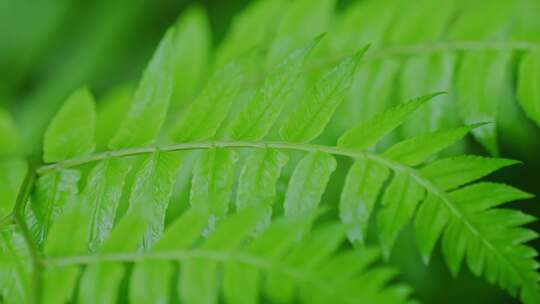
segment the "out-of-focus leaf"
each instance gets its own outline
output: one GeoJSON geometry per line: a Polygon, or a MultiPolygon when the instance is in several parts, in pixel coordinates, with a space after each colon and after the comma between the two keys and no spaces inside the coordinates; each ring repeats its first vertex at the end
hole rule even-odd
{"type": "Polygon", "coordinates": [[[518,85],[517,91],[519,100],[527,116],[540,125],[540,51],[533,51],[524,55],[520,63],[518,85]]]}

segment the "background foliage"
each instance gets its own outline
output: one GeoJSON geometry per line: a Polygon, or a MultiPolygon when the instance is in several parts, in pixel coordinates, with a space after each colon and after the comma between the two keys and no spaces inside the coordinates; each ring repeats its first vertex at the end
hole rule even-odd
{"type": "MultiPolygon", "coordinates": [[[[175,142],[188,142],[211,137],[216,129],[216,138],[256,140],[269,131],[271,137],[333,146],[343,132],[406,100],[437,91],[447,91],[421,107],[395,131],[386,136],[374,151],[383,151],[397,141],[437,130],[478,123],[490,122],[472,129],[472,136],[439,153],[440,157],[466,152],[521,160],[525,164],[502,169],[488,178],[537,194],[540,110],[539,79],[540,2],[533,0],[507,1],[293,1],[204,1],[197,4],[174,1],[57,1],[50,3],[5,0],[0,2],[0,70],[10,72],[0,75],[0,139],[3,172],[1,216],[10,213],[27,166],[19,155],[43,155],[44,162],[55,162],[92,152],[147,145],[158,132],[162,120],[166,131],[156,137],[159,144],[169,143],[169,133],[175,142]],[[253,100],[265,101],[256,88],[271,82],[264,76],[288,54],[309,44],[320,33],[327,33],[309,55],[299,84],[287,101],[301,96],[337,63],[370,44],[343,94],[344,99],[322,134],[308,123],[300,130],[303,113],[310,111],[311,103],[292,114],[291,122],[280,116],[281,130],[242,128],[249,123],[250,115],[242,116],[243,106],[253,100]],[[154,99],[159,102],[143,109],[146,116],[122,122],[143,69],[166,30],[175,24],[175,54],[162,47],[161,53],[142,78],[139,87],[155,85],[154,77],[162,77],[154,99]],[[166,102],[167,97],[158,94],[169,86],[173,88],[169,112],[159,101],[166,102]],[[217,124],[194,129],[201,117],[217,124]],[[144,120],[146,128],[135,136],[129,132],[144,120]],[[231,116],[220,118],[220,112],[231,106],[231,116]],[[230,129],[218,128],[222,121],[232,121],[230,129]],[[235,67],[226,64],[239,56],[243,58],[235,67]],[[97,115],[92,117],[94,104],[92,94],[97,98],[97,115]],[[189,106],[200,99],[200,108],[189,106]],[[57,141],[59,137],[65,138],[69,145],[57,141]]],[[[119,200],[119,214],[129,213],[132,197],[127,190],[137,186],[137,174],[127,174],[129,167],[141,171],[155,164],[182,165],[176,184],[164,183],[162,187],[174,189],[169,207],[164,215],[167,228],[182,214],[194,190],[190,173],[203,175],[209,162],[232,164],[238,157],[245,162],[246,154],[211,152],[198,161],[195,154],[179,158],[158,154],[132,162],[113,160],[80,170],[64,170],[51,180],[40,178],[32,195],[32,201],[47,200],[51,183],[58,179],[72,186],[53,194],[52,204],[65,204],[77,190],[77,185],[99,185],[100,170],[106,172],[109,200],[119,200]]],[[[423,265],[412,228],[406,229],[397,240],[389,261],[400,270],[399,281],[412,287],[415,297],[426,303],[507,303],[513,300],[504,293],[474,276],[464,267],[457,278],[452,278],[438,249],[429,267],[423,265]]],[[[349,161],[339,158],[336,164],[329,160],[321,173],[334,171],[321,201],[327,205],[339,200],[349,161]]],[[[281,154],[269,155],[284,172],[275,194],[287,206],[287,180],[293,173],[294,165],[286,165],[281,154]]],[[[533,197],[515,206],[533,215],[540,214],[533,197]]],[[[43,242],[52,224],[38,222],[37,243],[43,242]]],[[[95,231],[89,246],[96,250],[104,240],[102,231],[95,231]]],[[[117,244],[135,248],[128,240],[116,243],[110,240],[103,250],[118,251],[117,244]]],[[[250,175],[249,171],[236,172],[234,168],[219,168],[231,175],[250,175]]],[[[92,284],[91,275],[85,275],[80,284],[92,284]]],[[[135,229],[134,219],[127,218],[124,225],[135,229]]],[[[296,164],[301,156],[293,152],[290,163],[296,164]]],[[[56,250],[52,243],[43,249],[51,254],[56,250]]],[[[214,211],[225,215],[227,211],[217,204],[214,211]]],[[[336,220],[336,209],[323,216],[336,220]]],[[[256,197],[263,202],[275,196],[270,190],[269,197],[256,197]]],[[[250,201],[238,194],[238,204],[250,201]]],[[[203,200],[217,201],[216,197],[205,197],[202,189],[203,200]]],[[[146,95],[141,93],[133,99],[143,101],[146,95]]],[[[527,225],[537,232],[540,227],[533,223],[527,225]]],[[[324,156],[314,155],[317,161],[325,162],[324,156]]],[[[140,195],[156,198],[157,193],[140,195]]],[[[255,154],[248,161],[258,162],[255,154]]],[[[119,296],[129,297],[123,290],[119,296]]]]}

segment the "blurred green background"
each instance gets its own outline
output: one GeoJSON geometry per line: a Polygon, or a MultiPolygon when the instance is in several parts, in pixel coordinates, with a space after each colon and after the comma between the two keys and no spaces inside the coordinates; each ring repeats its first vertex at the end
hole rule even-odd
{"type": "Polygon", "coordinates": [[[29,149],[33,149],[40,140],[41,133],[48,121],[71,91],[83,84],[89,86],[98,98],[109,89],[121,84],[136,82],[155,47],[167,27],[173,24],[181,12],[187,7],[196,2],[204,6],[210,18],[215,42],[222,37],[233,14],[241,9],[248,1],[244,0],[222,1],[215,0],[193,1],[161,0],[157,1],[143,0],[98,0],[94,1],[72,0],[0,0],[0,100],[0,105],[7,108],[13,113],[29,149]]]}
{"type": "MultiPolygon", "coordinates": [[[[196,3],[204,7],[211,21],[213,45],[217,45],[227,31],[232,17],[246,6],[250,0],[215,0],[193,1],[169,0],[101,0],[90,1],[76,0],[0,0],[0,108],[6,108],[12,113],[21,132],[27,152],[38,150],[43,129],[70,92],[81,85],[88,85],[99,100],[107,91],[120,85],[136,83],[155,46],[165,31],[187,7],[196,3]]],[[[393,254],[392,262],[400,267],[403,279],[415,288],[417,297],[424,303],[513,303],[512,299],[498,289],[473,276],[464,268],[458,279],[451,278],[440,256],[436,256],[430,267],[424,266],[420,260],[411,235],[405,233],[393,254]]],[[[526,164],[506,170],[494,177],[540,196],[538,187],[539,173],[538,158],[526,164]]],[[[525,211],[540,216],[540,209],[533,202],[529,204],[520,204],[520,208],[527,206],[525,211]]],[[[502,142],[505,157],[515,157],[512,147],[502,142]]],[[[345,5],[347,1],[340,1],[340,5],[345,5]]],[[[540,226],[536,225],[535,230],[540,231],[540,226]]],[[[535,247],[540,248],[538,241],[535,247]]]]}

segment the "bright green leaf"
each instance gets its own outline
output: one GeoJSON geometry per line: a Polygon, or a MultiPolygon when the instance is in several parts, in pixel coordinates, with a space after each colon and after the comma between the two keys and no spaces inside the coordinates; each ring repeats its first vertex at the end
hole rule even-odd
{"type": "Polygon", "coordinates": [[[68,169],[50,173],[41,177],[37,180],[36,189],[29,202],[29,208],[26,209],[27,213],[26,215],[29,223],[30,229],[34,237],[38,244],[42,244],[46,238],[52,225],[63,211],[71,204],[75,203],[76,196],[78,193],[78,183],[81,175],[78,170],[68,169]]]}
{"type": "Polygon", "coordinates": [[[341,195],[339,208],[341,220],[347,228],[347,232],[349,240],[363,244],[366,240],[369,220],[382,187],[390,172],[387,168],[375,162],[365,159],[357,159],[351,167],[347,175],[341,195]]]}
{"type": "MultiPolygon", "coordinates": [[[[143,261],[135,266],[130,283],[130,298],[132,303],[170,303],[170,281],[174,267],[170,262],[164,261],[143,261]]],[[[190,209],[172,224],[164,233],[163,237],[155,246],[152,252],[163,252],[187,249],[200,237],[203,229],[207,223],[207,218],[205,213],[195,209],[190,209]]]]}
{"type": "Polygon", "coordinates": [[[286,57],[283,61],[270,71],[261,88],[255,94],[233,122],[231,128],[232,138],[236,140],[255,140],[263,138],[268,133],[287,103],[287,99],[300,75],[305,60],[310,51],[315,47],[323,36],[319,36],[306,46],[296,50],[286,57]]]}
{"type": "MultiPolygon", "coordinates": [[[[179,295],[183,303],[192,304],[209,303],[217,303],[218,295],[218,289],[217,262],[209,261],[202,259],[194,259],[183,263],[181,269],[179,291],[179,295]]],[[[230,251],[241,245],[244,240],[253,232],[262,215],[261,210],[253,209],[249,209],[225,219],[201,246],[201,249],[210,250],[215,250],[230,251]]]]}
{"type": "MultiPolygon", "coordinates": [[[[125,273],[125,266],[121,264],[112,262],[98,262],[87,267],[80,281],[80,285],[78,297],[78,303],[87,304],[99,303],[112,304],[118,302],[118,288],[125,273]]],[[[108,239],[99,249],[98,254],[110,254],[134,251],[141,244],[143,235],[147,227],[147,221],[142,218],[140,214],[130,213],[120,220],[108,239]]]]}
{"type": "Polygon", "coordinates": [[[93,98],[90,92],[85,87],[77,90],[70,96],[51,122],[45,134],[44,141],[44,162],[55,162],[82,155],[88,154],[94,151],[95,145],[94,141],[95,127],[95,107],[93,98]]]}
{"type": "Polygon", "coordinates": [[[115,222],[117,209],[120,202],[123,189],[126,177],[131,168],[131,162],[124,159],[106,159],[95,166],[89,174],[85,189],[81,194],[81,199],[80,204],[84,204],[91,215],[91,221],[89,231],[89,246],[91,250],[95,250],[108,236],[115,222]]]}
{"type": "Polygon", "coordinates": [[[388,257],[393,246],[402,228],[408,223],[415,213],[417,204],[424,198],[424,191],[420,185],[410,177],[404,174],[396,173],[389,185],[382,199],[382,209],[379,211],[377,219],[378,234],[380,239],[384,255],[388,257]]]}
{"type": "MultiPolygon", "coordinates": [[[[50,235],[45,244],[44,249],[45,254],[50,257],[83,254],[87,252],[87,247],[90,224],[90,214],[87,206],[76,201],[76,204],[70,205],[68,210],[61,214],[51,228],[50,235]],[[65,246],[69,243],[69,247],[65,246]]],[[[72,301],[73,294],[81,268],[76,265],[67,267],[53,268],[46,269],[44,274],[43,303],[56,303],[60,304],[72,301]]]]}
{"type": "Polygon", "coordinates": [[[182,159],[179,155],[172,153],[166,153],[157,151],[146,157],[143,163],[139,169],[132,187],[129,202],[128,214],[135,214],[146,221],[147,228],[141,241],[144,248],[151,248],[154,243],[161,238],[164,228],[166,211],[175,183],[178,169],[182,159]]]}
{"type": "Polygon", "coordinates": [[[285,199],[284,205],[285,215],[291,217],[296,217],[308,215],[316,211],[331,174],[337,166],[336,161],[333,156],[319,151],[308,154],[303,158],[297,166],[290,180],[285,199]]]}
{"type": "Polygon", "coordinates": [[[389,148],[383,155],[388,158],[401,163],[411,166],[417,165],[423,162],[432,155],[453,144],[462,138],[471,130],[479,126],[480,125],[472,125],[446,131],[440,131],[417,136],[417,137],[400,142],[389,148]]]}
{"type": "Polygon", "coordinates": [[[173,138],[178,142],[201,141],[213,137],[224,120],[227,116],[230,108],[241,86],[243,80],[240,74],[240,68],[235,62],[227,65],[213,75],[197,98],[181,116],[172,133],[173,138]]]}
{"type": "Polygon", "coordinates": [[[223,149],[211,149],[204,152],[196,163],[193,174],[192,186],[190,196],[190,202],[193,207],[207,209],[210,215],[218,218],[222,218],[226,216],[228,212],[234,179],[235,163],[238,157],[234,151],[223,149]]]}
{"type": "Polygon", "coordinates": [[[476,180],[504,167],[518,163],[520,162],[508,159],[488,158],[479,156],[467,155],[463,155],[437,160],[423,167],[420,171],[423,177],[427,178],[440,188],[446,190],[450,190],[472,181],[476,180]]]}
{"type": "Polygon", "coordinates": [[[152,143],[158,134],[164,122],[172,92],[174,78],[173,74],[174,38],[175,30],[169,30],[163,38],[150,62],[146,68],[138,87],[135,92],[131,106],[125,118],[117,132],[109,144],[109,148],[113,149],[131,147],[141,146],[152,143]]]}
{"type": "Polygon", "coordinates": [[[339,105],[343,101],[345,92],[350,86],[352,82],[352,77],[360,60],[367,49],[367,47],[350,57],[345,59],[335,67],[320,77],[308,97],[303,100],[288,118],[280,130],[281,137],[286,141],[303,142],[309,142],[321,134],[339,105]]]}
{"type": "Polygon", "coordinates": [[[276,150],[268,149],[262,149],[253,152],[248,158],[245,163],[240,174],[238,185],[236,203],[237,210],[242,210],[251,207],[266,208],[268,212],[266,221],[269,221],[272,213],[272,205],[276,197],[276,185],[282,169],[288,159],[287,155],[276,150]]]}
{"type": "Polygon", "coordinates": [[[347,131],[338,141],[338,146],[349,148],[364,149],[374,145],[385,135],[404,122],[409,116],[412,113],[428,101],[443,93],[434,93],[417,98],[408,102],[392,108],[384,112],[379,114],[355,127],[347,131]]]}

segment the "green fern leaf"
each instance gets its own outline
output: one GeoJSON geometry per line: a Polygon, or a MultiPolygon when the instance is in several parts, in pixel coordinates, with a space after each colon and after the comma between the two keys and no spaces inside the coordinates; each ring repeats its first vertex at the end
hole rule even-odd
{"type": "Polygon", "coordinates": [[[81,175],[78,170],[70,169],[45,175],[39,178],[36,184],[36,189],[26,210],[26,215],[29,226],[35,240],[38,244],[43,244],[47,236],[52,225],[58,218],[65,208],[72,204],[74,204],[78,193],[78,184],[81,175]]]}
{"type": "Polygon", "coordinates": [[[424,189],[419,185],[410,177],[404,174],[397,173],[393,178],[387,189],[384,193],[382,200],[382,207],[378,214],[377,221],[378,233],[384,255],[388,257],[395,241],[399,233],[408,222],[410,221],[414,214],[417,206],[424,196],[424,189]]]}
{"type": "Polygon", "coordinates": [[[310,51],[316,46],[322,37],[320,36],[306,46],[293,52],[288,56],[268,74],[263,85],[255,94],[235,120],[232,122],[231,131],[232,138],[236,140],[255,140],[263,138],[268,133],[286,104],[288,97],[292,90],[299,76],[305,60],[310,51]]]}
{"type": "Polygon", "coordinates": [[[436,185],[442,189],[447,190],[451,190],[458,187],[483,177],[504,167],[510,166],[519,163],[518,161],[507,159],[488,158],[484,157],[469,155],[465,155],[446,158],[434,161],[421,168],[420,172],[422,176],[430,180],[436,185]]]}
{"type": "Polygon", "coordinates": [[[140,146],[151,143],[155,138],[160,130],[164,122],[173,88],[173,74],[174,36],[175,32],[171,29],[165,35],[144,73],[138,88],[135,92],[133,101],[126,118],[109,144],[110,149],[140,146]]]}
{"type": "Polygon", "coordinates": [[[95,107],[93,98],[87,88],[81,88],[73,93],[67,100],[50,124],[45,134],[44,141],[44,162],[54,162],[59,161],[73,157],[88,154],[94,151],[95,107]]]}
{"type": "Polygon", "coordinates": [[[93,251],[107,238],[113,226],[117,213],[118,206],[120,202],[126,176],[131,169],[131,162],[121,159],[106,159],[95,166],[89,174],[85,189],[81,195],[81,201],[77,203],[86,205],[92,216],[89,229],[89,249],[93,251]]]}
{"type": "Polygon", "coordinates": [[[367,61],[359,66],[345,100],[337,114],[341,119],[336,122],[339,126],[340,134],[348,131],[352,128],[371,119],[376,115],[384,111],[388,108],[394,106],[392,91],[399,72],[400,62],[389,60],[380,62],[376,61],[367,61]]]}
{"type": "Polygon", "coordinates": [[[431,99],[443,93],[436,93],[423,96],[393,108],[372,118],[349,130],[339,138],[338,142],[338,146],[349,148],[364,149],[374,145],[385,135],[403,123],[410,114],[431,99]]]}
{"type": "MultiPolygon", "coordinates": [[[[45,161],[57,161],[90,153],[94,150],[94,140],[95,108],[93,99],[88,90],[83,88],[73,93],[51,123],[45,135],[44,146],[45,161]]],[[[27,217],[30,223],[30,229],[39,245],[43,243],[53,222],[58,218],[64,208],[73,202],[78,192],[77,185],[81,175],[78,170],[69,169],[51,173],[38,178],[37,187],[32,199],[32,202],[27,209],[27,217]]]]}
{"type": "Polygon", "coordinates": [[[8,217],[13,210],[19,190],[23,182],[25,173],[28,170],[26,162],[18,158],[14,159],[9,158],[6,160],[0,158],[0,194],[2,195],[2,199],[0,202],[0,220],[8,217]]]}
{"type": "Polygon", "coordinates": [[[23,238],[20,234],[13,231],[2,230],[0,234],[0,279],[2,283],[0,290],[5,301],[13,303],[22,303],[31,301],[36,297],[31,294],[32,288],[32,272],[31,263],[29,263],[29,249],[27,248],[23,238]]]}
{"type": "Polygon", "coordinates": [[[223,121],[226,117],[240,87],[242,79],[240,76],[240,67],[235,63],[231,63],[226,66],[214,74],[195,102],[191,105],[181,117],[174,129],[172,135],[175,140],[179,142],[208,139],[214,136],[223,121]]]}
{"type": "MultiPolygon", "coordinates": [[[[218,291],[217,263],[197,259],[190,261],[186,262],[181,269],[181,276],[179,290],[180,296],[183,302],[196,304],[199,303],[217,303],[218,291]]],[[[201,246],[202,249],[211,250],[231,250],[238,246],[244,241],[246,236],[254,230],[261,217],[260,211],[251,209],[230,217],[223,221],[219,228],[215,230],[201,246]]]]}
{"type": "MultiPolygon", "coordinates": [[[[171,294],[169,283],[172,277],[174,269],[173,265],[169,262],[163,261],[143,261],[135,266],[130,283],[130,299],[132,303],[170,303],[169,295],[171,294]]],[[[152,252],[167,252],[186,249],[192,246],[195,241],[199,238],[208,221],[205,212],[202,212],[197,209],[190,209],[171,225],[167,230],[160,241],[153,247],[152,252]]]]}
{"type": "MultiPolygon", "coordinates": [[[[332,252],[336,250],[343,240],[344,236],[342,233],[343,227],[339,225],[334,225],[322,228],[312,235],[305,241],[304,246],[295,246],[293,250],[287,257],[286,263],[296,264],[304,268],[309,268],[313,267],[329,256],[332,252]]],[[[286,302],[290,303],[294,301],[294,284],[293,280],[278,273],[271,273],[267,280],[265,287],[265,291],[269,298],[277,302],[286,302]]]]}
{"type": "Polygon", "coordinates": [[[351,84],[352,77],[360,60],[367,49],[366,47],[351,57],[344,60],[331,70],[326,73],[318,80],[313,89],[312,95],[302,101],[289,117],[282,127],[280,131],[281,136],[284,140],[298,142],[307,142],[317,137],[324,129],[337,108],[343,100],[344,94],[351,84]]]}
{"type": "Polygon", "coordinates": [[[536,236],[529,231],[516,227],[530,222],[535,219],[520,212],[501,209],[488,209],[509,201],[529,197],[529,195],[517,190],[495,184],[484,184],[480,183],[463,188],[452,193],[450,197],[462,211],[471,223],[477,230],[468,229],[461,223],[455,220],[451,220],[443,236],[442,244],[444,253],[452,272],[457,273],[462,259],[467,254],[469,267],[477,275],[484,274],[489,281],[496,282],[515,295],[520,288],[523,292],[528,293],[537,289],[536,284],[538,277],[534,266],[524,260],[530,256],[523,255],[523,251],[530,253],[529,249],[519,244],[536,236]],[[489,243],[491,246],[480,246],[484,242],[489,243]]]}
{"type": "Polygon", "coordinates": [[[15,207],[21,199],[19,194],[23,184],[27,183],[28,175],[25,179],[26,171],[31,170],[25,161],[21,158],[20,137],[14,122],[10,115],[0,108],[0,144],[2,148],[0,152],[0,272],[0,294],[3,301],[10,303],[23,303],[33,301],[36,297],[31,292],[34,285],[32,279],[33,266],[30,261],[31,252],[25,239],[19,231],[14,226],[14,212],[18,211],[15,207]]]}
{"type": "Polygon", "coordinates": [[[390,284],[397,272],[377,264],[379,252],[367,246],[373,234],[387,259],[402,230],[412,222],[421,256],[427,264],[439,240],[450,272],[457,275],[463,263],[474,273],[503,288],[525,303],[540,303],[536,251],[527,245],[537,234],[524,227],[535,218],[500,205],[531,196],[508,185],[478,181],[516,161],[472,156],[454,156],[437,160],[437,154],[454,155],[456,145],[469,131],[492,154],[498,154],[498,136],[524,129],[518,136],[531,135],[525,128],[506,123],[521,114],[512,105],[513,56],[522,54],[517,93],[525,113],[536,122],[536,78],[535,23],[523,13],[533,4],[495,1],[435,3],[425,0],[405,4],[401,1],[361,1],[352,5],[331,0],[270,1],[259,0],[231,24],[233,29],[212,55],[206,14],[197,7],[190,9],[165,36],[143,76],[132,103],[128,103],[129,90],[100,102],[96,120],[91,96],[83,94],[78,104],[69,100],[51,124],[44,140],[44,160],[51,163],[29,171],[27,182],[21,182],[26,165],[21,165],[16,133],[10,118],[0,112],[0,145],[6,145],[0,153],[0,301],[23,302],[79,303],[156,302],[217,303],[223,299],[228,303],[288,302],[293,303],[408,303],[411,291],[407,286],[390,284]],[[436,103],[426,103],[435,93],[404,103],[398,103],[436,89],[450,92],[436,103]],[[342,58],[370,42],[376,47],[364,56],[365,49],[348,58],[342,58]],[[311,38],[324,31],[331,33],[323,42],[311,38]],[[316,218],[324,206],[332,210],[322,218],[316,218]],[[109,150],[92,154],[95,145],[100,152],[110,138],[109,150]],[[206,80],[212,61],[214,76],[206,80]],[[338,212],[341,224],[331,220],[338,212]],[[457,113],[467,125],[461,128],[457,113]],[[278,134],[282,141],[272,141],[278,134]]]}
{"type": "Polygon", "coordinates": [[[108,92],[106,94],[97,104],[96,123],[96,151],[102,151],[107,149],[108,145],[115,133],[119,128],[131,105],[133,90],[130,86],[120,86],[122,87],[115,88],[108,92]]]}
{"type": "Polygon", "coordinates": [[[145,221],[147,229],[141,239],[143,248],[151,248],[154,243],[161,238],[164,226],[166,211],[169,201],[176,179],[176,175],[181,159],[177,155],[164,153],[157,151],[146,157],[136,176],[130,196],[128,214],[132,213],[142,218],[141,220],[145,221]],[[156,183],[160,187],[155,187],[156,183]]]}
{"type": "MultiPolygon", "coordinates": [[[[284,220],[282,219],[274,222],[253,242],[247,246],[246,252],[253,255],[269,259],[276,259],[284,255],[289,248],[291,248],[298,239],[298,234],[293,232],[300,232],[306,221],[298,220],[284,220]]],[[[261,291],[261,286],[263,275],[259,269],[250,265],[244,265],[237,263],[231,262],[226,264],[224,268],[223,285],[224,296],[230,303],[256,303],[261,291]]]]}
{"type": "Polygon", "coordinates": [[[197,162],[194,169],[190,199],[191,205],[200,208],[205,208],[212,215],[216,217],[214,220],[225,217],[228,213],[230,200],[234,179],[234,164],[238,157],[234,151],[218,149],[212,149],[205,152],[197,162]]]}
{"type": "Polygon", "coordinates": [[[427,158],[454,143],[462,138],[470,131],[482,125],[480,124],[477,125],[467,126],[452,130],[435,132],[430,134],[421,135],[398,143],[386,150],[383,155],[388,158],[410,166],[414,166],[424,162],[427,158]]]}
{"type": "MultiPolygon", "coordinates": [[[[89,221],[87,205],[77,202],[69,207],[57,220],[52,226],[50,235],[45,244],[44,251],[48,256],[76,255],[84,254],[87,250],[89,221]],[[69,249],[64,248],[69,243],[69,249]]],[[[72,299],[72,294],[80,272],[80,268],[76,266],[71,266],[64,268],[49,269],[44,272],[43,301],[47,303],[64,303],[72,299]]]]}
{"type": "Polygon", "coordinates": [[[276,197],[276,193],[275,186],[283,167],[288,160],[288,156],[280,151],[269,149],[264,149],[259,151],[255,151],[249,156],[244,165],[240,174],[237,191],[236,206],[236,210],[242,210],[251,207],[266,207],[268,219],[266,220],[269,222],[272,212],[272,206],[276,197]]]}
{"type": "MultiPolygon", "coordinates": [[[[125,272],[125,268],[122,264],[107,262],[101,262],[93,264],[86,268],[84,273],[80,280],[80,287],[77,300],[81,303],[88,304],[97,302],[104,303],[115,303],[119,300],[117,291],[120,283],[125,272]]],[[[100,254],[110,254],[134,251],[140,245],[142,236],[147,228],[147,223],[140,214],[131,213],[122,218],[107,240],[98,251],[100,254]]]]}
{"type": "Polygon", "coordinates": [[[347,175],[341,196],[339,208],[341,221],[345,224],[348,229],[347,234],[350,241],[364,244],[367,236],[367,229],[370,217],[373,211],[380,192],[384,184],[390,173],[388,169],[380,164],[366,159],[358,159],[351,167],[347,175]]]}
{"type": "Polygon", "coordinates": [[[434,248],[448,221],[449,214],[446,208],[440,202],[435,195],[428,193],[427,196],[419,207],[415,219],[415,227],[417,242],[421,256],[425,264],[428,264],[431,258],[434,248]],[[425,229],[425,227],[430,227],[429,229],[425,229]]]}
{"type": "Polygon", "coordinates": [[[331,155],[321,152],[313,152],[302,159],[296,168],[291,178],[285,198],[284,207],[286,216],[296,217],[305,215],[316,211],[325,188],[330,178],[330,176],[337,166],[336,161],[331,155]]]}

